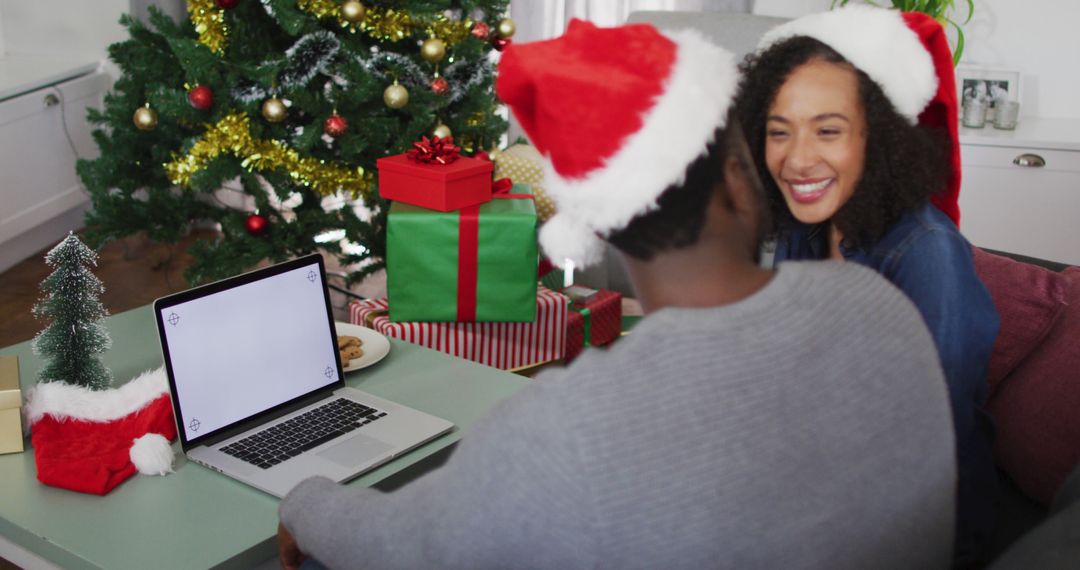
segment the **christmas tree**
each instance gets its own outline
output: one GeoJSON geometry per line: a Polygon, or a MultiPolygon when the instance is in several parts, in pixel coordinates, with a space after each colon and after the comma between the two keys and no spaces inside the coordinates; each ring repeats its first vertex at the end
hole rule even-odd
{"type": "Polygon", "coordinates": [[[39,379],[43,382],[61,381],[95,390],[106,389],[111,382],[111,374],[97,356],[108,349],[111,343],[102,321],[107,313],[98,297],[104,290],[102,283],[90,270],[90,266],[96,266],[97,254],[80,241],[73,233],[46,254],[46,263],[55,270],[40,285],[47,296],[32,308],[36,316],[52,320],[50,324],[35,337],[33,343],[34,351],[49,360],[39,373],[39,379]]]}
{"type": "Polygon", "coordinates": [[[515,30],[512,21],[503,17],[507,0],[446,0],[362,2],[346,0],[188,0],[188,19],[181,24],[152,9],[149,26],[124,16],[131,39],[110,46],[109,54],[122,71],[102,110],[90,110],[101,158],[78,163],[78,172],[92,198],[87,237],[92,245],[144,231],[154,241],[178,242],[194,222],[220,227],[220,238],[195,242],[190,250],[195,260],[185,276],[193,284],[240,273],[264,259],[278,261],[320,249],[336,255],[354,282],[384,266],[386,204],[378,197],[375,160],[403,152],[424,135],[451,136],[467,155],[494,147],[506,128],[494,98],[492,49],[502,50],[515,30]]]}

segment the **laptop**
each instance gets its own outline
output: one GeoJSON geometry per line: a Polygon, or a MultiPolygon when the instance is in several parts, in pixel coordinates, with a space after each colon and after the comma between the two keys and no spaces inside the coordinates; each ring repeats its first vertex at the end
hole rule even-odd
{"type": "Polygon", "coordinates": [[[314,254],[158,299],[153,306],[183,453],[192,461],[280,498],[307,476],[322,475],[339,482],[351,479],[452,430],[453,423],[345,385],[322,257],[314,254]]]}

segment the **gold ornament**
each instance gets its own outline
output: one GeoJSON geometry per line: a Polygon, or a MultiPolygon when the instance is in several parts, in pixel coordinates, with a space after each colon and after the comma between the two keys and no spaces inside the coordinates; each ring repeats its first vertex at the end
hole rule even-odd
{"type": "Polygon", "coordinates": [[[356,0],[346,0],[340,7],[341,18],[350,23],[356,24],[364,20],[366,9],[362,3],[356,0]]]}
{"type": "Polygon", "coordinates": [[[262,104],[261,111],[262,116],[269,122],[274,123],[278,123],[284,120],[288,114],[288,109],[282,100],[275,97],[268,99],[262,104]]]}
{"type": "Polygon", "coordinates": [[[151,109],[148,105],[143,107],[139,107],[133,114],[133,121],[138,130],[145,131],[151,131],[155,129],[158,121],[158,116],[155,110],[151,109]]]}
{"type": "Polygon", "coordinates": [[[384,90],[383,99],[385,104],[392,109],[400,109],[406,106],[409,100],[409,94],[406,88],[396,81],[384,90]]]}
{"type": "Polygon", "coordinates": [[[446,44],[438,38],[433,37],[423,41],[420,51],[422,58],[431,63],[436,63],[442,60],[446,53],[446,44]]]}
{"type": "Polygon", "coordinates": [[[513,20],[509,18],[504,18],[498,22],[496,29],[496,33],[499,38],[508,39],[514,35],[516,31],[516,26],[513,20]]]}
{"type": "Polygon", "coordinates": [[[174,184],[188,187],[193,176],[219,156],[229,154],[241,159],[241,165],[249,171],[284,171],[294,180],[323,196],[333,195],[341,191],[348,191],[355,198],[367,199],[373,186],[373,177],[361,167],[350,167],[343,164],[308,157],[300,158],[299,153],[277,140],[254,139],[251,134],[249,117],[241,113],[235,113],[227,116],[214,125],[207,125],[207,130],[186,155],[164,165],[167,175],[174,184]]]}
{"type": "Polygon", "coordinates": [[[441,138],[442,139],[448,138],[452,136],[452,133],[449,127],[442,123],[440,123],[434,127],[431,132],[432,136],[441,138]]]}
{"type": "Polygon", "coordinates": [[[198,36],[198,41],[207,47],[218,56],[224,54],[228,31],[224,21],[225,11],[216,5],[214,0],[188,0],[187,7],[190,19],[198,36]]]}

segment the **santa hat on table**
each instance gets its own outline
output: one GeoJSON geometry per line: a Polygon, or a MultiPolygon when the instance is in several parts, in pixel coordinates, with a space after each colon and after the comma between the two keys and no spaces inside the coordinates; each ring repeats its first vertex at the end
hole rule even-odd
{"type": "Polygon", "coordinates": [[[931,201],[958,225],[960,218],[958,199],[961,181],[957,94],[952,54],[945,31],[937,21],[923,13],[905,12],[864,5],[852,5],[835,10],[809,15],[781,25],[765,33],[759,45],[759,52],[786,39],[799,36],[810,37],[826,44],[871,78],[879,86],[898,112],[913,124],[942,129],[947,133],[949,144],[950,171],[945,189],[932,197],[931,201]]]}
{"type": "Polygon", "coordinates": [[[31,433],[39,481],[45,484],[81,492],[104,495],[138,471],[144,474],[163,475],[172,471],[173,452],[170,443],[177,435],[166,375],[162,368],[145,374],[117,388],[97,391],[63,382],[40,383],[30,390],[24,410],[31,433]]]}
{"type": "Polygon", "coordinates": [[[560,266],[569,258],[578,268],[601,260],[603,252],[602,237],[625,227],[634,218],[657,208],[657,199],[670,185],[682,183],[688,165],[704,153],[717,128],[723,127],[738,78],[734,56],[693,31],[662,33],[646,23],[605,29],[580,20],[572,20],[564,36],[551,40],[509,46],[502,54],[496,87],[500,98],[509,106],[533,143],[545,158],[547,191],[556,204],[558,212],[541,228],[540,241],[547,256],[560,266]]]}

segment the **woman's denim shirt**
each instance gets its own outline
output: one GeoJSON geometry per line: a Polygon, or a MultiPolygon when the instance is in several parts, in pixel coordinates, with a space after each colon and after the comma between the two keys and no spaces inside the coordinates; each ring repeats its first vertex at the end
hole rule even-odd
{"type": "MultiPolygon", "coordinates": [[[[935,341],[948,385],[956,432],[960,482],[958,500],[958,554],[975,547],[971,541],[984,544],[993,523],[993,500],[996,493],[996,478],[991,451],[994,428],[992,421],[983,409],[986,397],[986,380],[991,350],[999,329],[999,317],[986,288],[975,273],[970,245],[947,216],[929,204],[903,215],[876,244],[852,249],[841,242],[840,251],[845,259],[874,269],[906,294],[920,311],[935,341]]],[[[827,225],[808,226],[799,224],[777,242],[776,261],[827,258],[829,249],[827,225]]]]}

